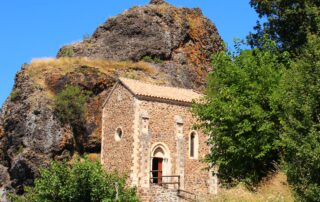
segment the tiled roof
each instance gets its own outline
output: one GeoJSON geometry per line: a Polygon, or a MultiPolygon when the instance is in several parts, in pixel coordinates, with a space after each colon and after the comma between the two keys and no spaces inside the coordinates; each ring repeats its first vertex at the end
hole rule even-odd
{"type": "Polygon", "coordinates": [[[172,87],[156,85],[148,83],[143,82],[136,80],[124,78],[119,78],[120,82],[131,91],[134,95],[142,97],[148,97],[160,99],[170,100],[182,102],[186,102],[190,103],[194,100],[198,99],[202,97],[202,95],[190,89],[188,89],[172,87]]]}

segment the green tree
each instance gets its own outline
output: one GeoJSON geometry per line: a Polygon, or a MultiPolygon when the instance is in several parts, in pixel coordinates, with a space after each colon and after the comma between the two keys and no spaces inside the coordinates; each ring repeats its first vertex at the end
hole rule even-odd
{"type": "Polygon", "coordinates": [[[75,126],[81,125],[85,122],[86,106],[86,101],[87,103],[89,93],[87,91],[83,91],[80,87],[76,86],[67,85],[56,97],[54,101],[54,107],[55,113],[62,123],[67,124],[69,124],[74,127],[75,126]]]}
{"type": "Polygon", "coordinates": [[[291,68],[286,71],[280,85],[279,102],[284,113],[281,119],[281,123],[283,127],[282,141],[285,148],[284,158],[289,182],[297,193],[297,199],[304,201],[320,201],[320,40],[318,36],[313,36],[308,39],[310,42],[296,61],[292,62],[291,68]]]}
{"type": "Polygon", "coordinates": [[[74,145],[76,149],[80,154],[84,154],[84,149],[83,144],[86,139],[87,135],[87,131],[85,127],[86,121],[87,103],[89,96],[91,92],[83,90],[80,87],[76,86],[67,85],[54,99],[54,110],[55,114],[63,124],[69,124],[72,128],[74,145]]]}
{"type": "Polygon", "coordinates": [[[219,173],[222,180],[225,184],[235,183],[242,181],[249,185],[253,185],[269,172],[273,170],[275,165],[279,160],[279,149],[278,145],[279,137],[279,124],[277,112],[273,110],[272,104],[273,94],[279,83],[284,66],[279,63],[279,56],[273,52],[275,47],[274,43],[269,42],[264,45],[264,50],[238,50],[238,54],[226,53],[222,52],[215,56],[213,62],[215,69],[208,77],[208,84],[205,97],[200,103],[194,105],[193,110],[201,122],[200,126],[209,137],[209,143],[212,147],[211,151],[207,158],[208,162],[218,165],[220,169],[219,173]]]}
{"type": "Polygon", "coordinates": [[[66,163],[56,162],[52,162],[50,167],[47,169],[42,169],[40,172],[40,177],[36,179],[34,187],[28,187],[25,196],[13,196],[13,201],[20,202],[109,202],[113,201],[130,202],[135,202],[139,201],[135,189],[126,187],[126,177],[121,177],[116,173],[106,173],[99,162],[92,162],[86,158],[84,159],[78,159],[71,165],[66,163]]]}
{"type": "Polygon", "coordinates": [[[267,20],[262,26],[259,22],[255,28],[256,33],[251,33],[248,38],[251,45],[259,47],[263,44],[264,34],[268,34],[272,40],[276,41],[280,49],[284,51],[290,51],[291,53],[295,53],[307,43],[307,38],[308,34],[320,34],[320,0],[252,0],[249,2],[259,15],[260,18],[267,18],[267,20]]]}

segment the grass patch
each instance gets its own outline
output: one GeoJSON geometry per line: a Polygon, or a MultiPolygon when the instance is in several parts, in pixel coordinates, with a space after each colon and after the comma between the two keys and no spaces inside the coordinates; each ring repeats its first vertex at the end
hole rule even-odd
{"type": "Polygon", "coordinates": [[[269,178],[263,181],[258,188],[256,192],[249,191],[245,186],[241,184],[234,188],[228,189],[220,189],[219,194],[210,201],[215,202],[294,202],[294,197],[290,187],[287,182],[287,178],[285,174],[280,172],[269,178]]]}
{"type": "Polygon", "coordinates": [[[99,71],[108,75],[114,75],[115,73],[120,76],[124,76],[126,72],[135,71],[140,71],[145,73],[148,75],[155,75],[156,73],[155,69],[151,65],[147,63],[142,61],[138,62],[128,61],[121,61],[101,60],[97,59],[93,60],[86,58],[76,58],[62,57],[57,59],[50,58],[44,59],[34,59],[29,66],[28,71],[29,76],[35,81],[35,83],[45,88],[46,88],[45,79],[44,79],[46,75],[64,75],[71,72],[75,71],[75,69],[83,65],[96,68],[99,71]]]}

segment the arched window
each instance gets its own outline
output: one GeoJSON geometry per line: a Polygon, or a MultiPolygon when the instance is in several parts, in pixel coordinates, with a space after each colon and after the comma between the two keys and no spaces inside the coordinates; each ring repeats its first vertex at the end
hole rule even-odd
{"type": "Polygon", "coordinates": [[[189,139],[189,155],[191,159],[197,159],[198,157],[198,136],[196,132],[194,131],[193,130],[190,134],[189,139]]]}
{"type": "Polygon", "coordinates": [[[116,141],[120,141],[122,139],[123,135],[123,131],[120,127],[116,129],[115,135],[115,139],[116,141]]]}
{"type": "Polygon", "coordinates": [[[195,142],[195,136],[194,131],[192,134],[191,132],[190,141],[190,157],[194,157],[194,150],[195,144],[194,146],[195,142]]]}

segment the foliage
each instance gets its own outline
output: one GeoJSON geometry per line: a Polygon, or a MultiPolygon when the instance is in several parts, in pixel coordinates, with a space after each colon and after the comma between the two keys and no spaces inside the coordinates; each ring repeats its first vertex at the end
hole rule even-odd
{"type": "Polygon", "coordinates": [[[303,201],[320,201],[320,112],[320,68],[319,64],[320,58],[320,41],[319,37],[320,31],[320,1],[316,0],[272,0],[268,1],[252,0],[249,3],[254,7],[261,17],[268,17],[267,22],[262,25],[258,24],[256,28],[257,33],[251,34],[248,38],[250,43],[255,47],[260,47],[264,40],[262,35],[266,33],[270,34],[270,38],[275,40],[280,51],[289,51],[294,56],[289,68],[285,72],[274,100],[274,106],[280,115],[282,135],[281,136],[281,143],[284,148],[283,160],[288,177],[288,181],[295,191],[298,200],[303,201]]]}
{"type": "Polygon", "coordinates": [[[42,169],[40,172],[40,178],[35,179],[35,187],[27,187],[27,193],[23,196],[13,196],[14,202],[52,202],[95,202],[128,201],[133,202],[138,201],[135,189],[126,187],[126,177],[121,177],[116,173],[105,173],[100,163],[98,162],[92,162],[86,158],[84,159],[78,159],[71,165],[59,162],[52,162],[48,169],[42,169]]]}
{"type": "Polygon", "coordinates": [[[10,99],[11,101],[15,101],[19,99],[20,99],[21,95],[21,91],[18,89],[16,89],[12,91],[10,95],[10,99]]]}
{"type": "Polygon", "coordinates": [[[55,113],[62,123],[67,124],[71,124],[69,125],[74,126],[81,125],[85,120],[86,108],[86,104],[88,97],[89,93],[80,89],[80,88],[81,87],[68,85],[55,97],[54,102],[54,109],[55,113]]]}
{"type": "Polygon", "coordinates": [[[320,40],[318,36],[314,36],[310,38],[310,42],[298,59],[292,63],[291,68],[287,70],[282,80],[279,92],[279,102],[284,113],[281,119],[281,123],[283,127],[282,141],[285,148],[285,152],[284,159],[289,183],[292,185],[297,194],[298,199],[302,201],[320,201],[320,62],[320,40]]]}
{"type": "Polygon", "coordinates": [[[255,28],[256,33],[252,33],[248,36],[251,45],[258,47],[263,43],[263,35],[268,34],[272,40],[276,41],[280,49],[295,53],[297,53],[300,48],[307,43],[307,38],[308,34],[320,34],[320,0],[270,0],[266,1],[256,0],[251,0],[250,3],[252,7],[256,10],[260,17],[265,17],[268,19],[262,26],[259,22],[255,28]]]}
{"type": "Polygon", "coordinates": [[[153,63],[162,63],[163,61],[158,57],[152,57],[148,55],[145,56],[141,59],[146,62],[153,63]]]}
{"type": "Polygon", "coordinates": [[[74,55],[75,54],[73,49],[68,47],[62,49],[60,54],[62,58],[63,57],[73,57],[74,55]]]}
{"type": "Polygon", "coordinates": [[[273,52],[276,44],[269,42],[264,45],[264,50],[238,50],[239,44],[235,44],[239,54],[226,53],[222,52],[215,56],[213,62],[215,69],[208,77],[208,86],[206,90],[206,96],[202,102],[194,105],[193,110],[200,120],[201,124],[199,125],[209,137],[209,143],[212,147],[211,151],[207,158],[209,162],[220,166],[219,172],[222,182],[226,184],[242,181],[248,185],[252,185],[256,183],[270,171],[274,168],[274,163],[279,162],[279,124],[277,112],[273,110],[272,104],[273,94],[278,85],[284,66],[278,63],[279,55],[273,52]]]}

